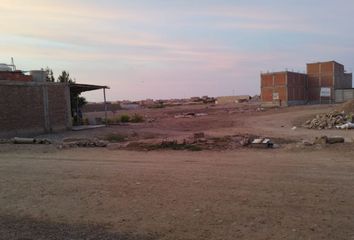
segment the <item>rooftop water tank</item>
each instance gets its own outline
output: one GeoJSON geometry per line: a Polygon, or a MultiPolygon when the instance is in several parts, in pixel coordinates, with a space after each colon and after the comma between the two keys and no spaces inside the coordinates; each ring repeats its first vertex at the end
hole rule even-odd
{"type": "Polygon", "coordinates": [[[31,72],[30,70],[30,75],[31,75],[34,82],[45,82],[47,77],[47,71],[41,70],[32,70],[31,72]]]}
{"type": "Polygon", "coordinates": [[[10,67],[6,64],[0,63],[0,71],[12,71],[12,68],[10,67]]]}

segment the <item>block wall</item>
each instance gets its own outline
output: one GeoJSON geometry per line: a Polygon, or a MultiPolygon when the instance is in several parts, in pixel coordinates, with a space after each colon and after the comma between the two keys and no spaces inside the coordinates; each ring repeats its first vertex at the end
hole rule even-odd
{"type": "Polygon", "coordinates": [[[67,129],[70,125],[71,118],[68,112],[68,105],[71,101],[67,99],[68,89],[65,85],[55,84],[46,86],[39,84],[8,84],[0,83],[0,137],[29,136],[57,130],[67,129]],[[46,98],[49,101],[46,103],[46,98]]]}
{"type": "MultiPolygon", "coordinates": [[[[323,62],[321,63],[317,63],[307,64],[308,86],[309,87],[308,92],[309,101],[312,102],[320,102],[321,98],[320,96],[320,92],[322,87],[327,87],[331,88],[331,95],[332,95],[330,99],[334,99],[334,90],[335,82],[334,78],[335,74],[335,66],[334,62],[323,62]]],[[[344,68],[343,66],[343,70],[344,72],[344,68]]],[[[338,71],[340,71],[339,68],[338,71]]]]}
{"type": "Polygon", "coordinates": [[[287,103],[287,98],[286,77],[286,72],[281,72],[279,73],[274,73],[262,74],[261,77],[261,98],[263,103],[274,103],[274,105],[286,105],[287,103]],[[273,98],[273,94],[278,94],[279,98],[278,100],[274,100],[273,98]]]}
{"type": "Polygon", "coordinates": [[[20,71],[16,71],[12,72],[6,71],[0,71],[0,81],[2,80],[19,81],[29,82],[33,80],[31,75],[25,75],[20,71]]]}
{"type": "Polygon", "coordinates": [[[308,95],[307,86],[308,85],[307,80],[307,75],[305,74],[291,72],[287,72],[287,81],[288,101],[306,102],[307,100],[308,95]]]}

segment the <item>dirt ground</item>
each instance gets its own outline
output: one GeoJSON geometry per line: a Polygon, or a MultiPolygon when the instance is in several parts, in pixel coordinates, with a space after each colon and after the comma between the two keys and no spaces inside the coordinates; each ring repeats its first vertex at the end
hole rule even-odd
{"type": "Polygon", "coordinates": [[[281,143],[280,149],[261,149],[243,148],[219,151],[208,150],[198,152],[165,150],[141,151],[113,150],[109,148],[82,148],[58,149],[56,145],[20,145],[0,144],[0,239],[178,239],[350,239],[354,239],[354,191],[354,146],[351,142],[354,137],[354,131],[332,130],[310,130],[299,127],[304,120],[316,114],[328,111],[337,106],[306,106],[256,111],[257,105],[236,106],[198,106],[151,110],[143,110],[138,112],[156,121],[78,132],[70,132],[43,136],[58,141],[67,137],[102,137],[111,132],[139,138],[153,139],[183,137],[201,131],[211,136],[220,136],[249,133],[279,139],[291,139],[290,144],[281,143]],[[312,139],[321,135],[346,137],[346,144],[312,146],[308,147],[297,145],[301,139],[312,139]],[[203,117],[175,119],[174,115],[189,111],[209,113],[203,117]]]}

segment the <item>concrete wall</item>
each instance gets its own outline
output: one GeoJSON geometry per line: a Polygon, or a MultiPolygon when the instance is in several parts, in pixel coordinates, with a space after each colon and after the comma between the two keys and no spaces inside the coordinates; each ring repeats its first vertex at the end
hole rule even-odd
{"type": "Polygon", "coordinates": [[[70,98],[70,91],[68,86],[64,84],[50,83],[35,83],[33,82],[25,83],[10,81],[0,81],[0,137],[26,136],[30,136],[47,132],[64,130],[71,127],[70,98]]]}
{"type": "Polygon", "coordinates": [[[307,101],[308,96],[307,87],[308,83],[307,82],[307,75],[305,74],[291,72],[287,72],[287,86],[288,98],[288,102],[292,102],[295,106],[296,105],[298,104],[296,103],[303,104],[307,101]]]}
{"type": "Polygon", "coordinates": [[[286,106],[287,104],[287,90],[286,85],[287,73],[285,72],[276,72],[278,73],[273,73],[261,74],[261,97],[262,103],[266,103],[268,105],[282,105],[286,106]],[[278,95],[280,99],[274,100],[274,97],[273,99],[274,94],[278,95]]]}
{"type": "Polygon", "coordinates": [[[334,88],[337,89],[352,88],[352,74],[350,73],[345,73],[344,68],[344,66],[340,64],[335,64],[335,83],[334,88]]]}
{"type": "Polygon", "coordinates": [[[335,92],[335,102],[338,103],[342,103],[347,101],[352,100],[354,99],[354,89],[336,89],[335,92]]]}
{"type": "Polygon", "coordinates": [[[225,96],[217,97],[216,100],[216,104],[225,104],[238,103],[239,101],[250,100],[251,97],[248,95],[241,95],[239,96],[225,96]]]}

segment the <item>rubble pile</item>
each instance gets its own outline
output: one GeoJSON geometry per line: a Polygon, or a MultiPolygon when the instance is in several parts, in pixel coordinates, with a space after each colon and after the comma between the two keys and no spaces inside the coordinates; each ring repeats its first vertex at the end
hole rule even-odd
{"type": "Polygon", "coordinates": [[[329,144],[344,143],[345,141],[345,139],[344,138],[339,136],[330,137],[324,136],[320,136],[322,137],[316,137],[315,142],[314,140],[314,144],[329,144]]]}
{"type": "Polygon", "coordinates": [[[30,138],[25,138],[15,137],[11,139],[0,139],[0,144],[51,144],[52,142],[48,139],[30,138]]]}
{"type": "Polygon", "coordinates": [[[175,115],[174,118],[178,119],[179,118],[190,118],[201,117],[209,115],[206,113],[198,113],[190,112],[188,113],[184,113],[175,115]]]}
{"type": "Polygon", "coordinates": [[[352,121],[352,116],[351,114],[347,114],[343,112],[335,111],[334,111],[324,114],[318,115],[314,118],[305,122],[302,126],[309,129],[320,129],[318,130],[325,129],[332,129],[338,126],[340,126],[347,123],[352,121]]]}
{"type": "Polygon", "coordinates": [[[101,140],[96,138],[91,139],[87,138],[84,138],[80,139],[64,139],[63,143],[58,147],[61,148],[67,148],[84,147],[107,147],[108,143],[108,141],[101,140]]]}

